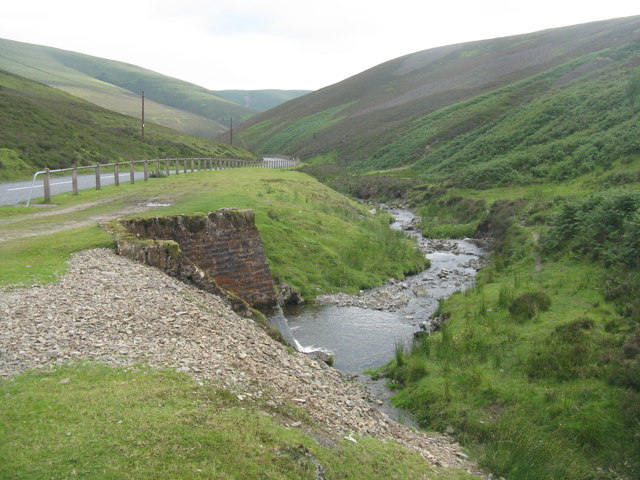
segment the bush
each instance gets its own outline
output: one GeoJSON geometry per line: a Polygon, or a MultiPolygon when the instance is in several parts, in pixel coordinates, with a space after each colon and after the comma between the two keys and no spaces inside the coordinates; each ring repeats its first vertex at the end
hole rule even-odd
{"type": "Polygon", "coordinates": [[[515,320],[524,321],[531,319],[540,311],[547,311],[551,305],[551,301],[549,297],[546,293],[539,291],[535,292],[528,292],[518,295],[511,303],[508,308],[511,315],[515,320]]]}
{"type": "Polygon", "coordinates": [[[543,250],[549,255],[568,250],[598,260],[608,267],[618,265],[630,268],[640,268],[640,192],[628,192],[626,193],[604,194],[564,204],[552,220],[552,227],[542,240],[543,250]]]}

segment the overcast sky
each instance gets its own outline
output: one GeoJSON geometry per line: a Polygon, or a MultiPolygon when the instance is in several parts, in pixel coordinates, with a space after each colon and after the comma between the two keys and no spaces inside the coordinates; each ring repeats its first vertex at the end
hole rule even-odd
{"type": "Polygon", "coordinates": [[[216,90],[227,89],[317,89],[334,83],[388,60],[410,53],[438,46],[535,31],[543,29],[640,14],[639,0],[541,0],[524,2],[512,0],[387,0],[209,0],[115,0],[96,2],[88,0],[1,0],[0,5],[0,37],[59,48],[130,63],[216,90]]]}

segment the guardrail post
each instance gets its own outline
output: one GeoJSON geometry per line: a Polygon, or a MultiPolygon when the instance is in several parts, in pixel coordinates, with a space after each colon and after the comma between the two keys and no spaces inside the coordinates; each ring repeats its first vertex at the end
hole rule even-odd
{"type": "Polygon", "coordinates": [[[149,174],[148,167],[148,161],[146,158],[144,161],[144,180],[145,182],[148,181],[149,174]]]}
{"type": "Polygon", "coordinates": [[[133,159],[132,161],[131,159],[129,168],[130,172],[130,183],[133,184],[135,183],[135,172],[133,159]]]}
{"type": "Polygon", "coordinates": [[[179,160],[177,157],[175,160],[175,169],[176,175],[179,175],[180,171],[179,164],[179,160]]]}
{"type": "Polygon", "coordinates": [[[116,161],[114,167],[114,184],[115,186],[119,186],[119,163],[120,162],[116,161]]]}
{"type": "Polygon", "coordinates": [[[160,176],[160,163],[159,159],[156,159],[156,178],[159,178],[160,176]]]}
{"type": "Polygon", "coordinates": [[[203,159],[199,158],[198,159],[198,164],[197,162],[198,170],[199,171],[201,171],[201,163],[202,165],[201,160],[203,159]]]}
{"type": "Polygon", "coordinates": [[[100,171],[100,164],[96,164],[95,168],[96,186],[96,190],[100,190],[101,186],[100,171]]]}
{"type": "Polygon", "coordinates": [[[51,199],[50,184],[50,175],[49,168],[45,168],[44,183],[44,203],[50,203],[51,199]]]}
{"type": "Polygon", "coordinates": [[[78,195],[78,178],[77,165],[74,165],[72,172],[72,194],[74,195],[78,195]]]}
{"type": "Polygon", "coordinates": [[[170,170],[169,159],[165,160],[165,168],[167,177],[170,176],[170,170]]]}

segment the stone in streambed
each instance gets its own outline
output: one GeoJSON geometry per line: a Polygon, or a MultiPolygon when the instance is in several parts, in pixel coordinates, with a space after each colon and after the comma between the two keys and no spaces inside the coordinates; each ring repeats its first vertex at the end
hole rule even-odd
{"type": "Polygon", "coordinates": [[[326,352],[321,350],[313,350],[315,351],[305,352],[305,354],[309,357],[323,362],[330,366],[332,366],[334,362],[334,358],[332,354],[326,352]]]}

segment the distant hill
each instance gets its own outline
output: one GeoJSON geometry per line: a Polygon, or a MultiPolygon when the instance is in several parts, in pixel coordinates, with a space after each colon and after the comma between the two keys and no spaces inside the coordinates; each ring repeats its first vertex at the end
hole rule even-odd
{"type": "Polygon", "coordinates": [[[131,117],[116,113],[80,99],[61,91],[7,72],[0,70],[0,179],[6,180],[32,173],[35,169],[43,167],[57,168],[70,166],[75,163],[82,164],[120,160],[178,156],[198,156],[203,155],[246,157],[251,156],[247,151],[185,134],[151,123],[145,124],[145,140],[140,139],[140,121],[131,117]]]}
{"type": "Polygon", "coordinates": [[[503,176],[500,181],[526,181],[550,175],[572,175],[578,163],[586,163],[604,149],[601,143],[613,141],[620,152],[640,148],[635,141],[620,139],[625,131],[639,131],[637,110],[631,108],[626,91],[640,64],[640,17],[629,17],[508,37],[434,48],[392,60],[333,85],[311,93],[253,117],[238,128],[239,135],[249,147],[263,152],[274,151],[298,155],[315,163],[330,162],[362,169],[412,168],[415,175],[454,175],[468,183],[479,182],[483,175],[495,182],[497,170],[503,176]],[[565,162],[553,172],[552,164],[565,162]],[[514,169],[522,174],[518,180],[514,169]],[[485,168],[496,170],[489,174],[485,168]]]}
{"type": "Polygon", "coordinates": [[[284,90],[269,89],[265,90],[221,90],[216,92],[219,96],[235,103],[260,112],[266,111],[292,99],[305,95],[311,92],[310,90],[284,90]]]}
{"type": "Polygon", "coordinates": [[[212,138],[227,130],[232,117],[237,124],[250,117],[258,111],[230,101],[205,88],[132,65],[59,49],[0,39],[0,69],[43,83],[114,111],[136,117],[141,115],[141,91],[145,91],[145,116],[148,120],[174,129],[208,138],[212,138]]]}

